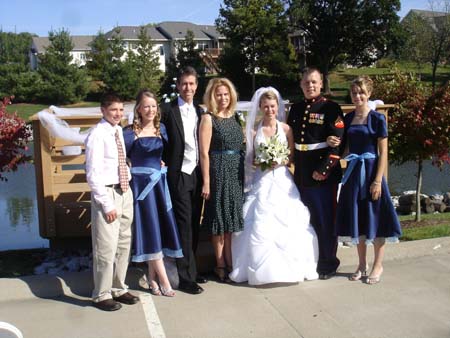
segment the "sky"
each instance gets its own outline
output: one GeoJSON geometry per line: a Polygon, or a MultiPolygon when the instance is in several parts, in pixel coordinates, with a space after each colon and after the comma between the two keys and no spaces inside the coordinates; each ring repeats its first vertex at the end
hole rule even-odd
{"type": "MultiPolygon", "coordinates": [[[[48,36],[49,31],[54,30],[67,29],[71,35],[95,35],[100,31],[107,32],[117,26],[137,26],[150,23],[157,23],[163,21],[186,21],[198,24],[213,24],[219,13],[219,9],[223,0],[102,0],[0,0],[0,30],[6,32],[27,32],[36,34],[40,36],[48,36]]],[[[401,18],[411,9],[429,9],[429,4],[427,0],[401,0],[401,10],[398,14],[401,18]]]]}

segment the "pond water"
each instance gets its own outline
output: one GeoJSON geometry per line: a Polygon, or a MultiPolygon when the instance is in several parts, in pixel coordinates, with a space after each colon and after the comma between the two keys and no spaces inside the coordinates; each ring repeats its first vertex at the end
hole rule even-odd
{"type": "MultiPolygon", "coordinates": [[[[49,241],[40,237],[37,205],[36,196],[36,181],[34,167],[33,165],[26,165],[19,168],[17,172],[4,175],[8,178],[7,182],[0,182],[0,251],[16,249],[44,248],[49,246],[49,241]]],[[[391,194],[396,195],[407,190],[415,190],[416,182],[416,175],[417,167],[415,163],[407,163],[401,166],[390,166],[388,171],[391,194]]],[[[424,166],[423,187],[422,192],[427,194],[442,193],[450,191],[450,169],[448,165],[442,172],[433,166],[428,161],[424,166]]]]}
{"type": "Polygon", "coordinates": [[[18,249],[44,248],[49,246],[49,241],[40,237],[39,232],[38,211],[36,197],[36,183],[34,165],[29,164],[21,166],[17,172],[5,174],[9,181],[0,181],[0,251],[18,249]]]}

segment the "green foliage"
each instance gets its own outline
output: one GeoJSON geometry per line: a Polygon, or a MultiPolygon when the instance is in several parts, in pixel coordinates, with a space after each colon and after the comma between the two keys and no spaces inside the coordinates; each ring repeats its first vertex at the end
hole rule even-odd
{"type": "MultiPolygon", "coordinates": [[[[399,20],[397,13],[400,8],[400,0],[360,1],[355,0],[341,1],[327,0],[323,1],[309,0],[288,0],[288,14],[293,27],[302,31],[306,34],[306,48],[308,52],[307,64],[318,66],[326,77],[337,65],[345,62],[354,65],[368,65],[387,54],[397,41],[399,20]]],[[[326,92],[329,84],[325,80],[326,92]]]]}
{"type": "Polygon", "coordinates": [[[227,37],[229,45],[223,52],[220,62],[222,73],[236,82],[240,82],[254,76],[256,72],[264,72],[274,74],[288,74],[296,71],[295,58],[292,48],[289,44],[288,35],[288,23],[283,2],[279,0],[224,0],[223,4],[220,9],[220,15],[216,22],[218,30],[227,37]]]}
{"type": "Polygon", "coordinates": [[[30,70],[28,54],[32,39],[32,35],[28,33],[21,33],[19,34],[0,32],[0,97],[10,96],[14,94],[16,102],[33,101],[36,99],[36,94],[39,84],[39,76],[30,70]]]}
{"type": "Polygon", "coordinates": [[[402,59],[413,61],[420,67],[426,64],[431,64],[432,68],[432,85],[435,86],[436,80],[436,68],[441,63],[447,61],[450,50],[450,20],[449,3],[444,9],[447,14],[434,19],[429,18],[425,18],[413,12],[404,19],[402,23],[404,29],[406,33],[406,40],[402,49],[403,51],[401,55],[402,59]]]}
{"type": "Polygon", "coordinates": [[[81,100],[87,95],[87,80],[85,71],[70,63],[72,59],[70,52],[73,48],[73,44],[68,31],[64,30],[56,32],[53,31],[49,33],[50,46],[47,48],[45,53],[39,56],[39,63],[38,72],[41,77],[42,82],[40,86],[40,91],[39,96],[42,101],[48,102],[54,104],[60,104],[76,102],[81,100]]]}
{"type": "Polygon", "coordinates": [[[24,65],[29,65],[29,59],[28,54],[32,39],[32,34],[28,33],[21,33],[17,34],[13,33],[9,33],[0,31],[0,64],[14,63],[24,65]]]}
{"type": "Polygon", "coordinates": [[[136,53],[130,51],[128,54],[129,59],[134,64],[138,74],[139,79],[138,82],[139,88],[148,88],[154,93],[158,93],[160,86],[162,73],[159,68],[159,50],[154,50],[154,45],[147,33],[147,29],[145,26],[141,26],[139,32],[137,49],[136,53]]]}
{"type": "Polygon", "coordinates": [[[200,55],[198,50],[195,49],[196,44],[194,40],[194,36],[193,32],[188,30],[184,40],[176,41],[175,44],[175,48],[178,52],[176,55],[171,57],[167,65],[164,80],[161,86],[160,93],[161,96],[166,93],[171,92],[172,89],[173,79],[177,77],[179,70],[189,66],[193,67],[197,71],[199,78],[199,82],[205,76],[205,65],[200,55]]]}
{"type": "Polygon", "coordinates": [[[104,87],[102,89],[103,92],[114,92],[125,100],[134,98],[139,88],[139,75],[132,60],[125,56],[126,52],[123,39],[120,33],[120,29],[116,28],[109,41],[109,62],[105,64],[105,67],[101,79],[103,82],[104,87]]]}
{"type": "Polygon", "coordinates": [[[98,80],[102,79],[102,75],[105,71],[108,65],[111,61],[109,50],[109,43],[106,35],[102,32],[100,30],[94,39],[90,44],[91,50],[87,56],[87,60],[90,60],[86,64],[87,69],[89,74],[94,80],[98,80]]]}

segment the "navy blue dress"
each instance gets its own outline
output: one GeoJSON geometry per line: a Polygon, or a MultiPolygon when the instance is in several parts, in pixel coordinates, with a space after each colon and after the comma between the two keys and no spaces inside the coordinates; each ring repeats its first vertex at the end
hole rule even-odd
{"type": "Polygon", "coordinates": [[[161,123],[160,128],[161,137],[144,137],[136,138],[134,131],[130,128],[124,129],[123,133],[127,156],[131,162],[131,170],[132,178],[131,183],[134,199],[134,216],[132,261],[137,262],[159,259],[165,256],[178,258],[183,256],[177,227],[171,203],[166,174],[168,168],[160,166],[164,143],[168,142],[165,126],[161,123]]]}
{"type": "Polygon", "coordinates": [[[369,189],[376,175],[378,162],[378,138],[387,138],[387,127],[384,115],[372,110],[369,114],[367,124],[360,125],[351,123],[355,112],[348,113],[344,118],[345,128],[344,142],[349,145],[349,154],[354,159],[348,162],[346,173],[343,179],[337,208],[336,221],[336,232],[339,237],[351,237],[353,243],[358,243],[361,238],[371,243],[375,238],[385,238],[389,240],[396,240],[401,234],[400,224],[392,202],[385,177],[383,176],[381,184],[381,198],[375,201],[371,197],[369,189]]]}

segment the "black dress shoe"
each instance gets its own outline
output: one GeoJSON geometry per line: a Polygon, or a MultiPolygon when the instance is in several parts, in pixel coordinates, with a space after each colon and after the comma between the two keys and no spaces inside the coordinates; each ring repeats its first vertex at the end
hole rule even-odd
{"type": "Polygon", "coordinates": [[[135,296],[128,292],[125,293],[118,297],[113,297],[114,300],[121,303],[129,305],[137,304],[135,303],[139,302],[139,298],[136,296],[135,296]]]}
{"type": "Polygon", "coordinates": [[[178,289],[181,291],[191,294],[199,294],[203,292],[204,291],[203,288],[196,283],[194,282],[180,282],[179,285],[178,289]]]}
{"type": "Polygon", "coordinates": [[[101,310],[106,311],[114,311],[118,310],[122,307],[120,303],[117,302],[112,299],[108,299],[98,302],[93,302],[93,306],[101,310]]]}
{"type": "Polygon", "coordinates": [[[333,272],[324,273],[320,273],[319,275],[319,279],[323,280],[327,280],[335,276],[336,276],[336,271],[331,271],[333,272]]]}
{"type": "Polygon", "coordinates": [[[204,284],[207,283],[208,280],[203,276],[199,275],[198,275],[196,279],[196,283],[200,284],[204,284]]]}

